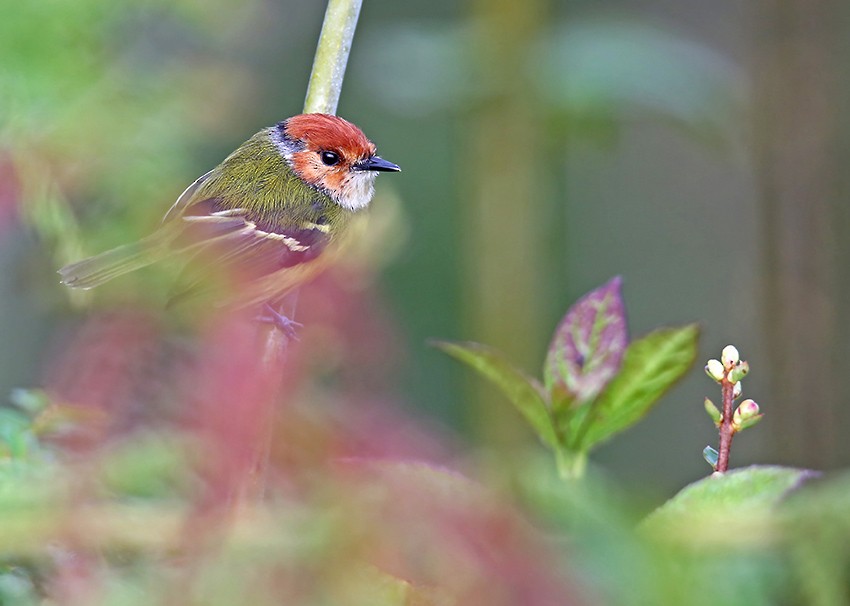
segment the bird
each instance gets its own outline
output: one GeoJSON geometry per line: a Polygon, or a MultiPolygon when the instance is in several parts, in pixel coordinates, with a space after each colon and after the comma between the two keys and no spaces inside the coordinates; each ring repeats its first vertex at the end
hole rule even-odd
{"type": "Polygon", "coordinates": [[[292,291],[322,270],[333,256],[354,216],[370,206],[377,172],[400,172],[399,166],[378,156],[376,147],[356,125],[336,115],[311,113],[296,115],[257,132],[211,170],[198,178],[181,194],[167,212],[158,228],[145,238],[62,267],[59,272],[62,284],[75,289],[91,289],[122,275],[169,258],[180,257],[185,262],[169,305],[199,294],[212,277],[223,274],[231,280],[223,301],[242,307],[260,304],[272,321],[289,334],[295,324],[275,307],[292,291]]]}

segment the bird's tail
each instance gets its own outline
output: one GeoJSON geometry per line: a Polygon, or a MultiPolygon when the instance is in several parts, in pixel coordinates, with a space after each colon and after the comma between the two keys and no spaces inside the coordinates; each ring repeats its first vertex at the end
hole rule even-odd
{"type": "Polygon", "coordinates": [[[172,252],[168,245],[171,239],[168,230],[161,229],[153,234],[137,242],[119,247],[65,266],[58,271],[61,277],[61,283],[72,288],[91,289],[119,276],[147,266],[164,258],[172,252]]]}

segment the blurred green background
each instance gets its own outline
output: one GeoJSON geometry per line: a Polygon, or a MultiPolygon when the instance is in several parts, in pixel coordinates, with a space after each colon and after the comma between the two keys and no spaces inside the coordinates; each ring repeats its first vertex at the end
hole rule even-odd
{"type": "MultiPolygon", "coordinates": [[[[398,198],[404,246],[392,246],[379,283],[407,352],[398,381],[404,405],[481,447],[509,453],[533,439],[510,406],[458,365],[424,343],[430,337],[481,341],[504,349],[515,363],[538,375],[550,333],[571,302],[616,274],[622,275],[632,335],[640,335],[657,326],[698,321],[704,326],[700,358],[716,357],[724,344],[734,342],[753,368],[745,389],[768,416],[758,429],[735,441],[733,466],[763,461],[824,468],[848,465],[847,361],[850,351],[847,205],[850,130],[841,110],[850,95],[846,7],[837,2],[759,1],[749,3],[654,0],[584,1],[434,0],[424,3],[365,0],[338,111],[377,141],[381,155],[404,167],[398,178],[380,178],[374,212],[380,215],[398,198]]],[[[324,10],[324,2],[47,0],[4,5],[0,25],[0,391],[42,383],[44,363],[76,320],[54,272],[60,264],[147,233],[180,191],[258,129],[300,111],[324,10]]],[[[598,452],[594,459],[627,483],[663,496],[708,472],[700,451],[717,438],[701,407],[714,387],[697,368],[645,421],[598,452]]]]}

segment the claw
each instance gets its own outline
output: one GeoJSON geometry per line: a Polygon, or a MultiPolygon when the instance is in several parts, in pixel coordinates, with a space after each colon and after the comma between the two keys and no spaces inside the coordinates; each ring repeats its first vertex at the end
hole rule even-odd
{"type": "Polygon", "coordinates": [[[278,329],[290,340],[298,341],[297,329],[303,327],[303,324],[292,320],[277,310],[269,303],[265,303],[262,309],[262,313],[256,317],[257,321],[274,325],[278,329]]]}

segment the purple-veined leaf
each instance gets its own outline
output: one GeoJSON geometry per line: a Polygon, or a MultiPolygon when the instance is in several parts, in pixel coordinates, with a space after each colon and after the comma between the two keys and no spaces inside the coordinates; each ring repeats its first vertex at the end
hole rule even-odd
{"type": "Polygon", "coordinates": [[[699,328],[695,323],[681,327],[659,329],[635,341],[628,347],[621,370],[592,404],[582,408],[571,418],[567,431],[568,441],[573,448],[579,451],[587,451],[639,421],[666,392],[687,373],[696,359],[699,334],[699,328]]]}
{"type": "Polygon", "coordinates": [[[544,369],[544,378],[547,390],[551,394],[553,402],[562,398],[564,394],[578,403],[587,402],[598,395],[619,370],[628,342],[628,335],[624,304],[621,294],[621,277],[615,277],[604,285],[588,293],[572,306],[556,329],[548,353],[544,369]]]}

